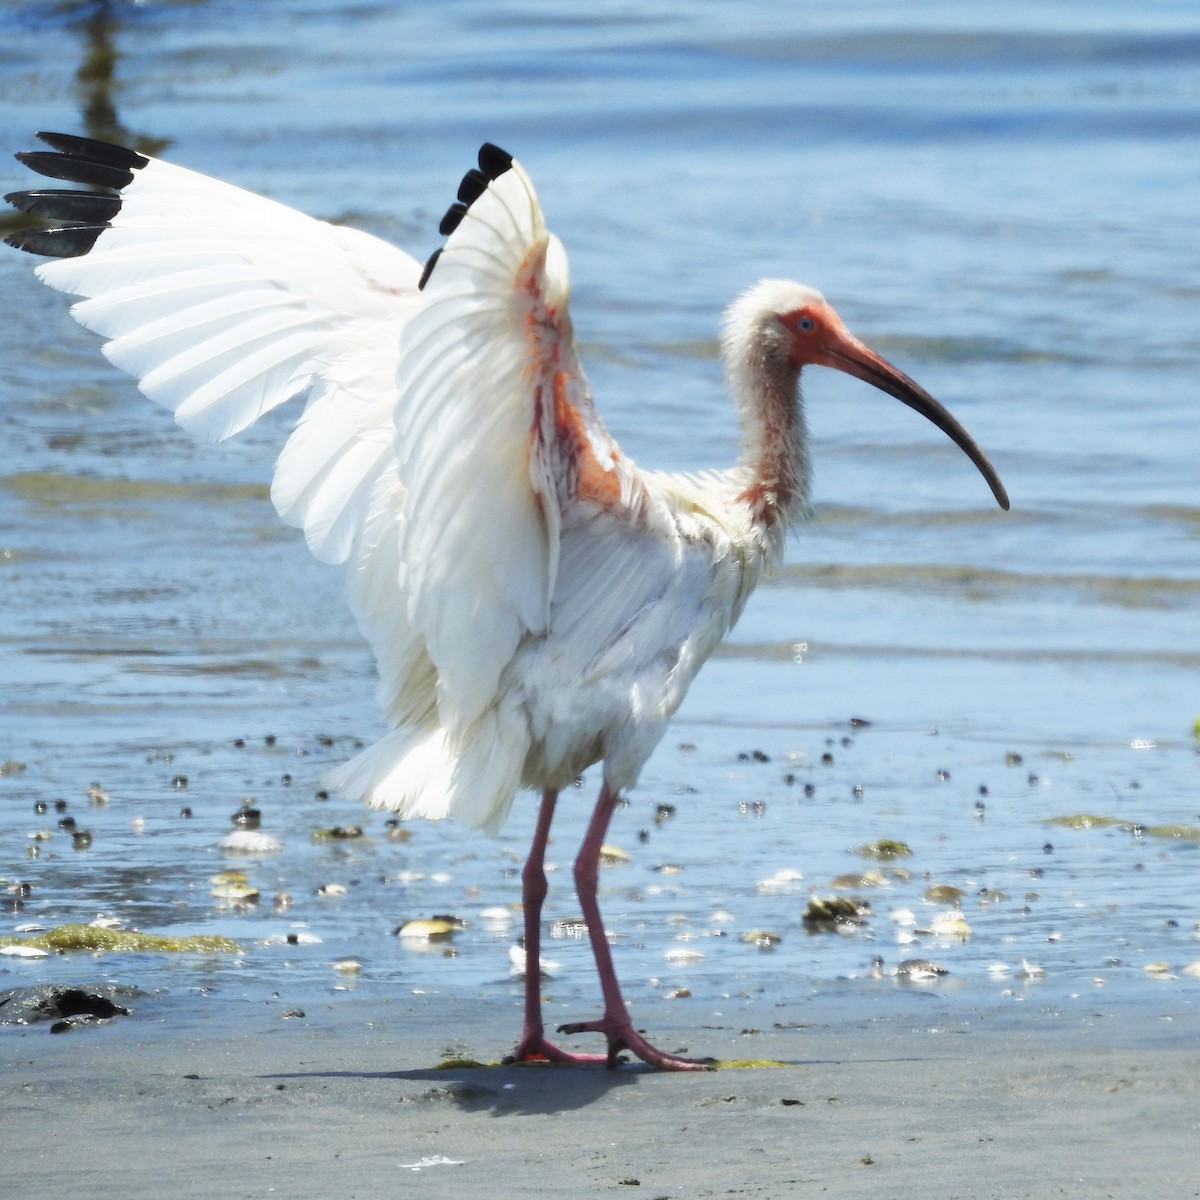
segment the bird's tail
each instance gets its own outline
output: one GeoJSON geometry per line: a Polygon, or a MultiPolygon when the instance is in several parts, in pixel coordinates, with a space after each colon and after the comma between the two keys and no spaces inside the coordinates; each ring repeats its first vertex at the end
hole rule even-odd
{"type": "Polygon", "coordinates": [[[418,817],[436,820],[450,816],[464,824],[496,834],[507,817],[520,783],[528,738],[505,726],[495,709],[486,712],[456,737],[438,724],[395,729],[348,762],[325,775],[327,786],[376,808],[394,811],[403,819],[418,817]]]}

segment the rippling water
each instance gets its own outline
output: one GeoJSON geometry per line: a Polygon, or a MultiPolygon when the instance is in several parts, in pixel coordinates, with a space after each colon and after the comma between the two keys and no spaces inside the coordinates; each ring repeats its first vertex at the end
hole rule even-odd
{"type": "MultiPolygon", "coordinates": [[[[1200,762],[1191,730],[1200,708],[1199,322],[1200,20],[1191,4],[1047,4],[784,6],[654,3],[582,13],[551,4],[194,3],[9,3],[0,14],[0,143],[17,151],[42,127],[136,140],[201,169],[428,253],[449,192],[485,137],[520,154],[572,259],[575,321],[599,405],[625,450],[647,466],[690,468],[728,462],[734,431],[715,356],[720,307],[760,275],[793,275],[822,288],[855,330],[952,407],[996,462],[1014,502],[1003,515],[957,450],[898,404],[828,371],[805,379],[816,460],[815,515],[694,690],[612,834],[634,859],[604,875],[619,964],[633,1002],[687,986],[701,1014],[733,992],[754,1003],[839,990],[886,997],[891,984],[867,978],[872,958],[932,957],[950,970],[941,992],[999,1002],[1121,995],[1164,1009],[1195,1003],[1198,841],[1111,826],[1075,830],[1045,820],[1085,810],[1145,828],[1200,825],[1200,762]],[[807,936],[799,919],[807,894],[871,866],[848,851],[881,835],[906,840],[914,853],[868,888],[874,916],[856,936],[807,936]],[[921,929],[942,909],[921,899],[930,882],[962,887],[970,939],[900,941],[892,910],[912,909],[921,929]],[[1035,984],[986,970],[1025,959],[1047,971],[1035,984]],[[754,927],[783,935],[771,954],[738,941],[754,927]],[[804,874],[788,887],[759,887],[783,868],[804,874]],[[680,946],[704,953],[693,965],[666,962],[680,946]]],[[[25,764],[0,777],[0,864],[8,914],[0,929],[112,915],[146,929],[231,932],[247,949],[237,960],[25,960],[0,966],[0,986],[104,973],[152,988],[211,987],[216,999],[362,988],[494,987],[507,994],[509,928],[476,919],[483,907],[515,903],[532,814],[524,803],[498,842],[451,827],[415,826],[407,843],[389,841],[380,816],[317,794],[319,771],[379,732],[370,661],[328,573],[274,517],[265,489],[286,416],[220,449],[195,444],[135,392],[15,252],[0,256],[0,592],[0,758],[25,764]],[[231,812],[252,794],[286,849],[246,868],[264,897],[247,910],[222,908],[208,893],[231,812]],[[471,919],[453,954],[418,955],[390,935],[401,918],[445,910],[471,919]],[[55,827],[59,797],[94,836],[84,852],[59,831],[28,859],[28,834],[55,827]],[[324,942],[310,948],[260,944],[301,922],[324,942]],[[313,827],[364,824],[364,841],[312,842],[313,827]],[[350,984],[327,965],[351,954],[364,968],[350,984]],[[83,791],[94,778],[111,793],[107,807],[89,808],[83,791]]],[[[550,999],[574,1016],[595,1002],[585,948],[565,941],[550,999]]],[[[566,867],[590,805],[564,811],[553,854],[566,867]]],[[[550,917],[575,915],[564,869],[551,895],[550,917]]],[[[14,163],[7,187],[30,185],[14,163]]]]}

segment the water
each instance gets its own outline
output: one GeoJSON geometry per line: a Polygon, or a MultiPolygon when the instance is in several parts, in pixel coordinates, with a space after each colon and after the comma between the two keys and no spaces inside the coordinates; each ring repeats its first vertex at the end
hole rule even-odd
{"type": "MultiPolygon", "coordinates": [[[[642,4],[577,14],[554,3],[412,6],[284,0],[268,6],[199,0],[193,3],[9,4],[0,15],[0,143],[16,151],[41,127],[144,140],[184,163],[427,252],[455,182],[485,137],[520,154],[572,259],[575,323],[601,411],[626,451],[648,467],[692,468],[728,462],[734,429],[714,356],[720,307],[760,275],[792,275],[823,288],[855,330],[947,402],[994,459],[1014,502],[1003,515],[959,452],[901,406],[829,371],[808,373],[818,510],[693,691],[612,832],[633,859],[602,877],[618,966],[634,1006],[686,987],[696,1022],[735,999],[760,1024],[781,1000],[900,1005],[898,984],[870,977],[871,958],[931,957],[951,971],[935,989],[948,1004],[1083,1009],[1122,1001],[1156,1015],[1195,1006],[1198,841],[1110,827],[1075,830],[1046,819],[1086,811],[1147,827],[1200,824],[1200,761],[1190,729],[1200,709],[1200,447],[1196,127],[1200,116],[1200,20],[1191,4],[1049,4],[781,6],[642,4]],[[800,919],[808,894],[874,867],[870,921],[853,936],[807,935],[800,919]],[[891,914],[910,909],[919,930],[946,908],[921,899],[931,882],[961,887],[968,940],[913,936],[891,914]],[[877,867],[851,852],[877,836],[904,839],[913,856],[877,867]],[[739,940],[753,928],[783,937],[770,953],[739,940]],[[784,889],[759,886],[783,869],[804,875],[784,889]],[[667,961],[680,947],[704,954],[692,964],[667,961]],[[1020,981],[1023,960],[1047,973],[1020,981]]],[[[318,793],[320,771],[379,733],[370,659],[340,601],[339,584],[274,517],[265,489],[286,416],[218,449],[196,444],[134,391],[15,252],[0,256],[0,588],[0,758],[25,764],[0,777],[1,930],[110,916],[151,931],[228,932],[245,946],[240,957],[4,960],[0,985],[105,976],[226,1007],[279,994],[283,1003],[407,989],[479,992],[518,1009],[506,955],[518,922],[481,922],[481,909],[515,904],[533,806],[522,802],[498,841],[450,826],[414,825],[409,842],[391,841],[380,816],[318,793]],[[278,855],[237,865],[215,847],[247,795],[286,845],[278,855]],[[402,919],[439,912],[470,919],[452,947],[421,954],[391,935],[402,919]],[[213,900],[209,876],[242,864],[263,897],[243,910],[213,900]],[[56,827],[60,797],[94,841],[81,852],[56,827]],[[363,824],[361,841],[312,841],[316,826],[363,824]],[[265,944],[287,931],[320,936],[313,946],[265,944]],[[92,779],[111,794],[107,807],[87,806],[92,779]],[[363,963],[354,977],[329,965],[349,956],[363,963]],[[55,834],[26,858],[35,829],[55,834]]],[[[588,1016],[597,1001],[585,946],[551,941],[551,1014],[588,1016]]],[[[567,870],[597,783],[594,771],[559,815],[549,919],[576,916],[567,870]]],[[[15,165],[7,187],[31,186],[15,165]]]]}

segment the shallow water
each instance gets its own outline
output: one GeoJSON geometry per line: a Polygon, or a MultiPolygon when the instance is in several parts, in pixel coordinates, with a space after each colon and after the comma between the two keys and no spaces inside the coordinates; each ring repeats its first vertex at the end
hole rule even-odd
{"type": "MultiPolygon", "coordinates": [[[[956,449],[898,404],[827,371],[805,379],[816,465],[815,514],[694,689],[612,833],[633,859],[603,876],[618,965],[631,1001],[689,988],[698,1019],[732,995],[752,1007],[830,993],[876,1003],[902,985],[870,976],[872,959],[931,958],[947,968],[939,993],[1055,1006],[1143,1000],[1149,1013],[1194,1007],[1200,983],[1179,970],[1199,957],[1196,839],[1047,825],[1047,818],[1086,811],[1143,826],[1200,825],[1200,760],[1191,730],[1200,708],[1200,431],[1196,131],[1200,108],[1200,20],[1189,5],[852,6],[839,12],[662,3],[569,16],[556,4],[398,6],[290,0],[263,7],[199,0],[180,4],[16,4],[0,12],[0,142],[17,151],[39,127],[159,140],[173,159],[428,252],[447,197],[484,137],[520,154],[572,259],[575,321],[599,407],[626,451],[646,465],[674,469],[726,463],[734,436],[714,347],[721,305],[759,275],[791,274],[823,288],[854,329],[953,408],[994,460],[1014,501],[1005,515],[956,449]],[[877,836],[903,839],[914,852],[866,889],[873,915],[855,935],[806,934],[800,919],[808,894],[871,866],[851,851],[877,836]],[[912,909],[918,929],[947,907],[921,900],[931,882],[962,887],[969,939],[900,941],[892,910],[912,909]],[[755,928],[782,936],[769,953],[738,940],[755,928]],[[758,887],[783,868],[804,876],[780,891],[758,887]],[[702,952],[694,964],[668,962],[675,948],[702,952]],[[1046,975],[1019,981],[1023,960],[1046,975]]],[[[265,488],[286,415],[219,449],[196,444],[145,401],[14,252],[0,256],[0,589],[0,756],[26,765],[0,777],[0,867],[8,913],[0,929],[113,916],[146,929],[231,933],[246,949],[231,959],[0,960],[0,988],[50,978],[110,977],[226,1002],[474,986],[518,1001],[506,954],[517,925],[480,922],[482,908],[515,904],[533,804],[522,802],[499,841],[449,826],[415,825],[408,843],[389,841],[382,817],[318,794],[320,771],[379,733],[370,660],[329,573],[273,515],[265,488]],[[254,795],[285,850],[240,865],[215,848],[242,798],[254,795]],[[391,935],[400,920],[440,911],[471,921],[450,947],[421,954],[391,935]],[[223,907],[209,895],[210,874],[243,865],[263,897],[246,910],[223,907]],[[56,830],[58,798],[94,836],[87,851],[56,830]],[[363,841],[313,842],[316,826],[363,824],[363,841]],[[324,940],[308,947],[261,944],[299,926],[324,940]],[[111,794],[107,807],[90,808],[83,791],[95,779],[111,794]],[[346,956],[364,964],[355,977],[332,970],[346,956]],[[26,858],[33,830],[55,833],[26,858]]],[[[589,1014],[597,999],[585,945],[561,939],[544,951],[561,965],[547,995],[566,1018],[589,1014]]],[[[549,919],[576,916],[568,871],[597,779],[559,817],[549,919]]],[[[31,186],[15,164],[7,187],[31,186]]]]}

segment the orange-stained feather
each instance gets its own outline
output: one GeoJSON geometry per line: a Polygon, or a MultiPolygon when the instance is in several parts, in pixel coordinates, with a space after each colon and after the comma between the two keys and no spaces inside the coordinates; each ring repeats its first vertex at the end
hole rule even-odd
{"type": "Polygon", "coordinates": [[[614,448],[607,464],[598,458],[588,435],[585,418],[567,393],[575,372],[559,368],[563,345],[569,346],[569,334],[564,336],[556,309],[546,303],[542,290],[542,273],[545,267],[546,245],[544,241],[532,246],[515,275],[514,290],[527,296],[524,324],[529,351],[528,373],[531,380],[551,378],[553,410],[548,414],[543,411],[544,393],[541,386],[535,386],[531,444],[550,433],[556,445],[556,453],[566,470],[565,482],[569,493],[577,499],[590,501],[608,509],[618,509],[621,504],[621,484],[615,469],[617,454],[614,448]],[[553,427],[543,418],[553,415],[553,427]]]}
{"type": "Polygon", "coordinates": [[[555,427],[560,448],[574,468],[574,492],[579,499],[589,500],[606,508],[615,509],[621,504],[621,486],[615,470],[616,451],[607,465],[598,459],[593,449],[581,414],[567,397],[567,386],[571,378],[568,372],[560,371],[555,374],[553,391],[555,427]]]}

